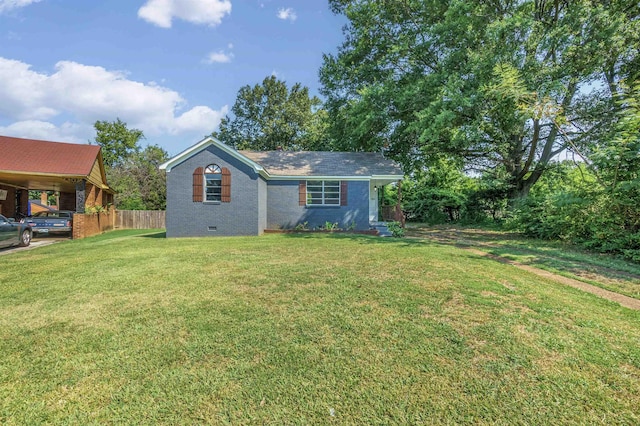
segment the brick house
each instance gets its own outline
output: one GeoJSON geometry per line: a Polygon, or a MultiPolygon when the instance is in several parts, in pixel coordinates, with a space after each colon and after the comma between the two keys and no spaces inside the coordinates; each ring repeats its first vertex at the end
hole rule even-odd
{"type": "Polygon", "coordinates": [[[268,229],[291,229],[303,224],[312,229],[331,222],[344,229],[368,230],[378,218],[378,187],[400,181],[403,177],[402,169],[398,164],[379,153],[349,152],[272,151],[262,152],[236,150],[213,138],[208,137],[159,166],[167,172],[167,209],[166,228],[168,237],[206,236],[259,235],[268,229]]]}
{"type": "Polygon", "coordinates": [[[0,136],[0,213],[8,217],[20,217],[28,213],[28,199],[30,190],[59,192],[59,209],[83,213],[86,207],[99,206],[105,208],[113,203],[114,192],[107,183],[100,147],[95,145],[65,143],[0,136]]]}

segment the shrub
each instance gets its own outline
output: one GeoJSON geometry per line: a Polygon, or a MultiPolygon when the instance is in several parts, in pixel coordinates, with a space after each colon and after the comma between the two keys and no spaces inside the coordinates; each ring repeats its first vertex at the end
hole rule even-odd
{"type": "Polygon", "coordinates": [[[387,229],[392,233],[393,237],[401,238],[405,236],[405,232],[400,222],[388,222],[387,225],[387,229]]]}

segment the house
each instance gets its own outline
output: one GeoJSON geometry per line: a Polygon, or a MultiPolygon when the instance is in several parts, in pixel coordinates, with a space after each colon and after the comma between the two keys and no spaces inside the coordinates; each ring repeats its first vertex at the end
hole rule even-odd
{"type": "Polygon", "coordinates": [[[59,209],[83,213],[86,207],[100,206],[105,207],[113,203],[114,192],[107,183],[100,147],[96,145],[76,144],[0,136],[0,214],[17,218],[28,214],[28,205],[29,191],[55,191],[59,193],[59,209]]]}
{"type": "Polygon", "coordinates": [[[378,218],[378,188],[403,179],[401,166],[379,153],[345,152],[238,151],[213,138],[208,137],[159,166],[167,172],[167,209],[166,228],[168,237],[207,236],[259,235],[268,229],[292,229],[302,224],[311,229],[336,222],[342,229],[367,230],[378,218]]]}
{"type": "Polygon", "coordinates": [[[28,199],[28,216],[35,215],[36,213],[53,211],[57,210],[57,205],[50,206],[48,202],[48,196],[47,192],[43,191],[40,194],[40,199],[28,199]]]}

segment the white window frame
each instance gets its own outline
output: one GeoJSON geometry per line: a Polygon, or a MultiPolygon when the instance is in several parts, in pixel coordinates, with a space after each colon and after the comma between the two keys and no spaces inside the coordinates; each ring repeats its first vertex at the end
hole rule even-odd
{"type": "Polygon", "coordinates": [[[341,204],[341,180],[306,180],[306,206],[326,206],[339,207],[341,204]],[[320,190],[309,191],[309,187],[320,187],[320,190]],[[320,197],[312,198],[311,194],[320,194],[320,197]],[[312,203],[311,201],[321,199],[321,203],[316,202],[312,203]],[[327,197],[328,194],[334,195],[331,197],[327,197]],[[337,193],[335,190],[337,187],[337,193]]]}

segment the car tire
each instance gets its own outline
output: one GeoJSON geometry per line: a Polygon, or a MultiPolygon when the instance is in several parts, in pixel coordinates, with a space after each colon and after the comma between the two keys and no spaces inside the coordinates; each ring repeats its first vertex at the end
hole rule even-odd
{"type": "Polygon", "coordinates": [[[32,235],[30,231],[28,230],[23,230],[20,236],[20,239],[19,246],[24,247],[29,246],[31,241],[32,235]]]}

